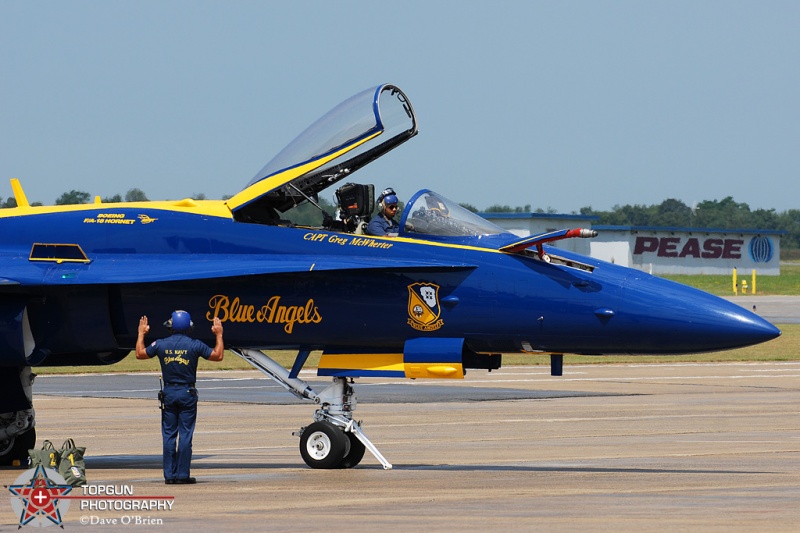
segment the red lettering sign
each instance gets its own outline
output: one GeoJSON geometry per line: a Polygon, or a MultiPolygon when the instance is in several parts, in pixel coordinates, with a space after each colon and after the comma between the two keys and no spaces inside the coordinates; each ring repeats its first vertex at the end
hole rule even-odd
{"type": "Polygon", "coordinates": [[[744,244],[744,240],[738,239],[720,239],[714,238],[703,240],[702,245],[697,238],[691,237],[680,247],[682,238],[678,237],[646,237],[640,236],[635,241],[633,255],[656,252],[658,257],[677,258],[690,257],[708,259],[741,259],[741,248],[744,244]]]}
{"type": "Polygon", "coordinates": [[[658,248],[658,239],[654,237],[645,237],[639,236],[636,240],[633,253],[635,255],[639,255],[643,253],[656,251],[658,248]]]}
{"type": "Polygon", "coordinates": [[[707,239],[703,245],[703,251],[701,255],[703,259],[716,259],[721,257],[722,253],[722,246],[724,241],[721,239],[707,239]]]}
{"type": "Polygon", "coordinates": [[[685,257],[689,256],[699,258],[700,256],[700,247],[699,242],[697,238],[689,238],[680,253],[678,257],[685,257]]]}
{"type": "Polygon", "coordinates": [[[722,257],[726,259],[741,259],[741,247],[745,241],[741,240],[725,239],[722,257]]]}
{"type": "Polygon", "coordinates": [[[677,245],[680,241],[680,238],[676,237],[672,237],[668,238],[666,237],[660,239],[657,257],[677,257],[677,245]]]}

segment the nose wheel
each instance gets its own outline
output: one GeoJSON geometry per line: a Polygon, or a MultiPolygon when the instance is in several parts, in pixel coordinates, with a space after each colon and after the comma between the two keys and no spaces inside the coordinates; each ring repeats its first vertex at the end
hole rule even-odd
{"type": "Polygon", "coordinates": [[[353,432],[345,433],[342,428],[328,422],[321,422],[315,422],[303,429],[300,438],[300,452],[303,459],[309,467],[319,469],[352,468],[358,465],[365,455],[366,447],[353,432]]]}
{"type": "Polygon", "coordinates": [[[338,465],[339,468],[352,468],[359,464],[365,455],[366,447],[358,438],[354,433],[346,433],[344,434],[349,441],[349,450],[338,465]]]}
{"type": "Polygon", "coordinates": [[[310,468],[325,469],[337,468],[344,458],[351,447],[349,439],[341,429],[328,422],[314,422],[303,430],[300,440],[300,452],[303,459],[310,468]]]}

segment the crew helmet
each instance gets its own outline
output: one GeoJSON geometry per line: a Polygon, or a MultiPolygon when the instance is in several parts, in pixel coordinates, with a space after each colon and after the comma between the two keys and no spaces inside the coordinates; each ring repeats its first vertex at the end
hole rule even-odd
{"type": "Polygon", "coordinates": [[[396,194],[392,187],[383,190],[383,191],[379,196],[377,201],[379,213],[382,215],[385,213],[385,209],[387,205],[394,205],[398,203],[398,199],[396,194]]]}
{"type": "Polygon", "coordinates": [[[177,310],[172,313],[171,317],[163,324],[168,328],[174,331],[183,332],[191,330],[193,323],[190,315],[187,311],[181,310],[177,310]]]}

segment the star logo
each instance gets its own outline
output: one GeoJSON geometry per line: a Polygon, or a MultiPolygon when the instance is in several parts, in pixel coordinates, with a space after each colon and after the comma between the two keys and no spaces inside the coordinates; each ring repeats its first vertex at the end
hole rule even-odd
{"type": "Polygon", "coordinates": [[[67,512],[69,505],[69,500],[59,501],[72,490],[72,486],[66,483],[58,473],[51,469],[47,469],[40,465],[33,469],[29,470],[24,473],[16,480],[16,484],[8,487],[9,491],[17,498],[12,498],[12,506],[20,518],[19,527],[30,524],[41,527],[56,525],[62,527],[62,511],[67,512]]]}

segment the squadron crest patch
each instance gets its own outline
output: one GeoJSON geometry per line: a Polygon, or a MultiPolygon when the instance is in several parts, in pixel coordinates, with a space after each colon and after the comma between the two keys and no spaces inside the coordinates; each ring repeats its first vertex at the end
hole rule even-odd
{"type": "Polygon", "coordinates": [[[420,331],[435,331],[442,327],[444,321],[440,318],[441,310],[438,293],[439,286],[432,283],[414,283],[408,286],[409,297],[408,304],[408,311],[409,315],[408,324],[413,328],[420,331]]]}

